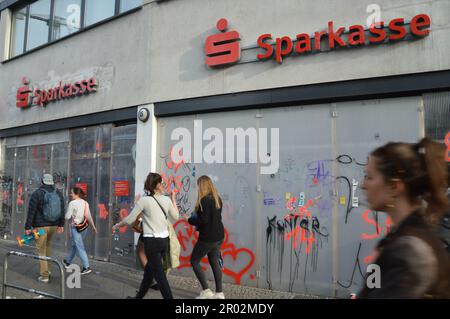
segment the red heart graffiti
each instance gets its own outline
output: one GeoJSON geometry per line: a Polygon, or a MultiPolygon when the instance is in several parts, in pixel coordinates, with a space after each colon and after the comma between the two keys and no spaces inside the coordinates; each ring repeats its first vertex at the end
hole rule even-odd
{"type": "MultiPolygon", "coordinates": [[[[225,229],[225,235],[224,242],[221,247],[222,255],[223,257],[227,256],[231,256],[236,263],[243,254],[247,254],[250,258],[248,264],[238,272],[233,270],[228,267],[224,267],[223,273],[233,278],[236,284],[240,284],[243,276],[251,269],[254,263],[255,257],[251,249],[243,248],[236,249],[235,245],[230,242],[229,234],[227,229],[225,229]]],[[[193,226],[189,224],[186,220],[180,220],[174,225],[181,247],[183,253],[180,257],[180,265],[177,269],[187,268],[191,267],[190,261],[192,250],[188,248],[192,245],[192,249],[198,240],[198,234],[193,226]]],[[[208,269],[204,266],[208,264],[208,258],[206,257],[201,260],[203,270],[208,269]]]]}
{"type": "Polygon", "coordinates": [[[233,246],[233,249],[222,252],[223,257],[228,256],[228,255],[232,257],[235,262],[239,260],[241,254],[247,254],[250,258],[250,259],[247,265],[242,269],[238,272],[236,272],[232,270],[227,267],[225,267],[223,271],[225,275],[232,277],[237,285],[240,285],[242,277],[251,269],[254,263],[255,259],[254,255],[252,251],[246,248],[242,248],[236,249],[235,250],[233,246]]]}

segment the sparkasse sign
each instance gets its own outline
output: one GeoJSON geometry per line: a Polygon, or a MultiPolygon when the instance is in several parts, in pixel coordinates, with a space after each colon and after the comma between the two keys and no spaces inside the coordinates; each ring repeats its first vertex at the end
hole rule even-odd
{"type": "MultiPolygon", "coordinates": [[[[313,36],[306,33],[301,33],[297,34],[294,40],[288,36],[284,36],[273,39],[272,34],[268,33],[260,35],[257,40],[257,46],[263,50],[263,53],[257,54],[257,60],[262,61],[274,59],[281,64],[285,58],[295,53],[299,55],[310,53],[314,51],[319,53],[323,48],[324,42],[321,40],[326,39],[327,49],[332,50],[343,47],[349,48],[381,44],[387,42],[396,42],[405,39],[409,32],[414,38],[422,38],[430,34],[431,19],[429,15],[425,14],[418,14],[412,18],[410,22],[406,23],[404,18],[398,18],[392,19],[388,24],[382,21],[371,25],[367,31],[363,25],[353,25],[349,27],[340,27],[336,28],[333,21],[329,21],[327,30],[319,31],[315,32],[313,36]]],[[[206,40],[205,46],[206,64],[210,67],[224,66],[239,62],[240,54],[240,34],[236,31],[229,31],[225,32],[229,22],[225,19],[220,19],[217,24],[217,29],[223,33],[209,36],[206,40]]]]}
{"type": "Polygon", "coordinates": [[[73,83],[63,83],[61,80],[56,87],[47,89],[33,88],[28,78],[22,77],[22,84],[24,85],[17,90],[16,103],[16,107],[22,109],[28,108],[34,106],[38,106],[45,107],[48,103],[83,95],[93,93],[97,91],[98,83],[97,79],[93,77],[81,81],[77,81],[73,83]]]}

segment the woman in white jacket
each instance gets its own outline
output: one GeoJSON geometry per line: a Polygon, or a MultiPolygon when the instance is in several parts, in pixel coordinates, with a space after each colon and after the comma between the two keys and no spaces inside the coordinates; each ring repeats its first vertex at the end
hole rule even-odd
{"type": "Polygon", "coordinates": [[[63,262],[66,268],[70,266],[74,257],[77,253],[82,262],[83,268],[80,274],[85,275],[91,273],[88,257],[85,248],[84,243],[87,233],[87,228],[81,231],[77,230],[77,226],[83,225],[87,221],[88,225],[92,227],[94,233],[98,233],[90,212],[89,205],[83,198],[85,198],[84,192],[81,188],[73,187],[70,194],[72,200],[69,204],[65,217],[66,220],[71,220],[70,231],[72,242],[71,248],[67,257],[63,262]]]}
{"type": "Polygon", "coordinates": [[[173,191],[170,199],[164,195],[164,187],[162,181],[162,177],[156,173],[150,173],[147,178],[144,187],[147,195],[139,199],[131,213],[122,221],[113,226],[113,233],[120,227],[133,224],[140,213],[143,212],[143,239],[145,251],[148,261],[145,267],[144,276],[139,290],[137,294],[134,298],[139,299],[143,299],[150,287],[154,278],[159,287],[161,293],[164,299],[173,299],[173,295],[163,268],[162,259],[167,253],[169,248],[169,236],[168,223],[175,223],[179,218],[179,212],[176,203],[176,195],[173,191]]]}

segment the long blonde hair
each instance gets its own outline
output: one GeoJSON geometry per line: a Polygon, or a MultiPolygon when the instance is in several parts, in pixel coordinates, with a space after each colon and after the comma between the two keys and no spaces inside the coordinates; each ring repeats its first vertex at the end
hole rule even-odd
{"type": "Polygon", "coordinates": [[[201,176],[197,181],[198,191],[198,195],[197,202],[195,208],[198,212],[199,208],[203,209],[201,206],[201,200],[205,197],[210,194],[214,197],[215,205],[217,209],[221,208],[221,200],[215,187],[211,179],[207,176],[201,176]]]}

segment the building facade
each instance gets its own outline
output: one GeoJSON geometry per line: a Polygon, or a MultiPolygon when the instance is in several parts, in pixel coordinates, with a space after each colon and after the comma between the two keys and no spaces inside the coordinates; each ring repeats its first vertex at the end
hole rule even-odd
{"type": "MultiPolygon", "coordinates": [[[[56,0],[20,1],[0,1],[0,120],[2,193],[0,235],[6,240],[22,234],[29,196],[39,185],[42,173],[52,173],[66,197],[70,187],[77,185],[86,189],[100,234],[89,237],[88,252],[93,258],[131,265],[135,264],[134,246],[136,237],[127,227],[111,237],[110,230],[113,223],[128,215],[134,204],[135,196],[143,194],[143,183],[149,171],[161,172],[168,192],[175,188],[181,214],[192,213],[196,199],[196,177],[209,174],[215,182],[224,201],[223,217],[227,237],[223,246],[225,281],[249,286],[341,297],[360,289],[375,243],[390,230],[391,222],[381,213],[368,210],[361,188],[368,154],[374,148],[392,140],[415,141],[427,134],[434,139],[444,141],[449,130],[450,96],[450,1],[389,0],[371,1],[350,0],[343,3],[330,0],[313,1],[227,0],[222,2],[203,0],[128,1],[56,0]],[[181,135],[189,139],[193,151],[176,154],[181,135]]],[[[192,227],[180,220],[175,226],[182,244],[181,268],[176,273],[192,276],[189,259],[197,235],[192,227]]],[[[65,250],[67,238],[59,235],[56,245],[65,250]]]]}

